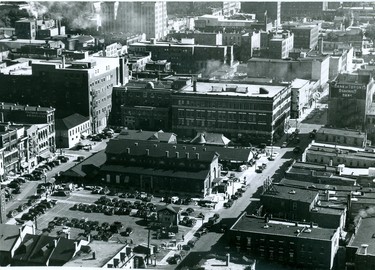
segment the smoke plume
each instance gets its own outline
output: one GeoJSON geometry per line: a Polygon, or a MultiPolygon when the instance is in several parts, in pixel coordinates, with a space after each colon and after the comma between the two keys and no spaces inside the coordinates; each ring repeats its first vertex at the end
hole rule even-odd
{"type": "Polygon", "coordinates": [[[95,14],[95,9],[92,2],[71,2],[49,1],[47,2],[30,2],[30,6],[29,15],[35,18],[40,19],[44,18],[49,19],[60,19],[64,25],[71,29],[85,29],[94,26],[91,20],[95,14]]]}
{"type": "Polygon", "coordinates": [[[375,214],[375,207],[369,207],[365,209],[361,209],[358,214],[355,218],[354,220],[354,224],[358,224],[358,223],[360,219],[361,218],[365,218],[369,216],[374,216],[375,214]]]}

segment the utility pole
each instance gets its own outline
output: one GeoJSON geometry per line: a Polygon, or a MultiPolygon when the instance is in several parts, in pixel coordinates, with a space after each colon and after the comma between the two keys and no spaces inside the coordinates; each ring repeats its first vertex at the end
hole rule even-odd
{"type": "Polygon", "coordinates": [[[148,246],[147,261],[147,265],[149,265],[149,258],[151,254],[150,249],[150,226],[148,229],[148,246]]]}

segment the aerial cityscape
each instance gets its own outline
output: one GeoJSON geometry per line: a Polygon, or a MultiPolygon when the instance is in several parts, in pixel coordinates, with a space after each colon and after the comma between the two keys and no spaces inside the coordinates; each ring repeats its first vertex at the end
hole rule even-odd
{"type": "Polygon", "coordinates": [[[243,1],[206,2],[142,1],[0,1],[0,267],[66,267],[142,269],[244,269],[248,270],[291,269],[365,270],[375,268],[375,2],[341,1],[243,1]]]}

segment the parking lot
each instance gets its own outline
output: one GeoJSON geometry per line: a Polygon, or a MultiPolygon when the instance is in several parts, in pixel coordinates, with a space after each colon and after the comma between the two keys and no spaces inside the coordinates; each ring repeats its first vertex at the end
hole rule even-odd
{"type": "MultiPolygon", "coordinates": [[[[109,239],[101,239],[120,243],[141,244],[147,244],[148,240],[148,229],[147,222],[141,217],[134,216],[136,211],[129,215],[109,215],[102,213],[88,212],[77,210],[70,210],[75,204],[93,204],[103,195],[95,194],[91,194],[91,191],[85,190],[73,191],[70,196],[62,197],[52,196],[49,198],[58,200],[55,206],[37,218],[37,232],[41,233],[49,227],[51,221],[57,220],[57,218],[68,217],[66,222],[55,224],[54,228],[50,227],[49,235],[57,235],[62,231],[69,232],[72,239],[76,238],[83,234],[85,230],[82,228],[75,228],[76,226],[72,224],[72,220],[80,222],[82,220],[89,221],[90,224],[94,222],[100,227],[105,223],[109,226],[115,222],[121,222],[122,225],[118,232],[112,234],[109,239]],[[128,227],[132,228],[132,232],[129,236],[125,236],[125,232],[128,227]]],[[[150,244],[159,246],[159,253],[156,254],[156,259],[159,261],[167,254],[170,249],[176,249],[178,244],[182,242],[184,235],[193,234],[200,227],[203,222],[202,218],[198,217],[202,213],[207,221],[213,214],[212,209],[197,205],[193,202],[188,205],[175,205],[182,208],[183,213],[188,207],[195,211],[189,215],[196,220],[196,224],[191,227],[180,225],[178,233],[168,239],[159,234],[159,239],[157,239],[156,230],[150,230],[150,244]]],[[[106,196],[107,198],[121,200],[130,202],[134,205],[137,199],[131,198],[122,199],[117,196],[106,196]]],[[[160,202],[161,198],[153,198],[151,202],[155,205],[165,205],[165,203],[160,202]]],[[[99,231],[94,229],[90,233],[94,240],[99,231]]]]}

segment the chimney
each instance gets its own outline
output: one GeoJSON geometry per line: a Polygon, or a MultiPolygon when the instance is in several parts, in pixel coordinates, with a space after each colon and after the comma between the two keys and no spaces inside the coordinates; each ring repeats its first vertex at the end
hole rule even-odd
{"type": "Polygon", "coordinates": [[[325,190],[326,200],[329,201],[330,195],[328,190],[325,190]]]}
{"type": "Polygon", "coordinates": [[[120,261],[123,262],[124,262],[126,257],[126,253],[124,252],[120,252],[120,261]]]}
{"type": "Polygon", "coordinates": [[[226,256],[226,266],[229,266],[230,258],[230,253],[227,253],[226,256]]]}
{"type": "Polygon", "coordinates": [[[146,149],[146,155],[149,156],[150,152],[149,154],[150,150],[148,149],[146,149]]]}
{"type": "Polygon", "coordinates": [[[166,157],[169,158],[169,151],[165,151],[166,157]]]}
{"type": "Polygon", "coordinates": [[[361,247],[362,251],[361,254],[366,255],[367,255],[368,244],[362,244],[361,247]]]}
{"type": "Polygon", "coordinates": [[[189,159],[189,153],[188,152],[184,153],[186,154],[186,158],[189,159]]]}
{"type": "Polygon", "coordinates": [[[57,25],[58,31],[58,35],[61,35],[61,20],[59,19],[57,19],[57,25]]]}
{"type": "Polygon", "coordinates": [[[119,259],[118,258],[114,258],[113,263],[114,268],[117,268],[119,264],[119,259]]]}
{"type": "Polygon", "coordinates": [[[199,153],[196,153],[196,159],[199,159],[199,153]]]}
{"type": "Polygon", "coordinates": [[[54,239],[54,247],[57,247],[58,239],[54,239]]]}
{"type": "Polygon", "coordinates": [[[62,69],[65,69],[65,64],[66,66],[65,59],[65,55],[60,56],[62,57],[62,67],[61,65],[62,69]]]}
{"type": "Polygon", "coordinates": [[[178,157],[179,159],[179,152],[177,152],[175,154],[177,159],[178,157]]]}
{"type": "Polygon", "coordinates": [[[310,222],[310,228],[313,228],[313,222],[310,222]]]}
{"type": "Polygon", "coordinates": [[[197,92],[197,82],[195,78],[193,78],[193,91],[196,92],[197,92]]]}
{"type": "Polygon", "coordinates": [[[75,241],[74,243],[75,245],[75,251],[78,251],[78,242],[75,241]]]}
{"type": "Polygon", "coordinates": [[[92,259],[95,260],[96,259],[96,255],[95,250],[92,254],[92,259]]]}

